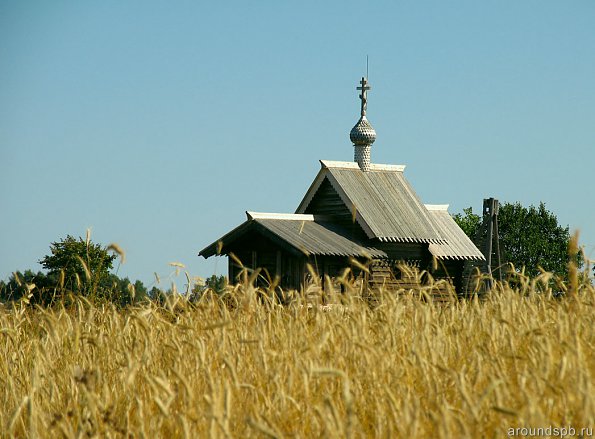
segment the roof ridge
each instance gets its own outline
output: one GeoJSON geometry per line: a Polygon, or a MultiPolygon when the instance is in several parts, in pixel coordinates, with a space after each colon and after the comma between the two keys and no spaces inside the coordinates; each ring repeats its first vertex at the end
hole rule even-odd
{"type": "Polygon", "coordinates": [[[248,220],[269,219],[283,220],[306,221],[323,221],[329,218],[323,215],[304,214],[286,213],[257,212],[250,211],[246,211],[247,218],[248,220]]]}
{"type": "MultiPolygon", "coordinates": [[[[319,160],[323,168],[338,168],[360,170],[360,168],[357,162],[338,161],[324,160],[319,160]]],[[[399,172],[403,172],[407,166],[405,165],[383,164],[371,163],[369,170],[372,171],[380,171],[399,172]]]]}
{"type": "Polygon", "coordinates": [[[450,204],[424,204],[427,210],[432,211],[448,211],[449,205],[450,204]]]}
{"type": "MultiPolygon", "coordinates": [[[[320,195],[322,201],[326,197],[338,195],[342,205],[351,213],[350,218],[355,221],[369,239],[377,238],[386,242],[446,242],[445,237],[441,236],[440,229],[433,218],[436,214],[427,209],[407,180],[403,172],[362,172],[355,162],[336,162],[320,160],[322,166],[296,211],[300,213],[322,213],[335,212],[335,203],[328,208],[310,208],[313,199],[320,195]],[[328,180],[333,190],[333,194],[320,192],[324,180],[328,180]]],[[[383,169],[401,169],[394,165],[383,169]]]]}

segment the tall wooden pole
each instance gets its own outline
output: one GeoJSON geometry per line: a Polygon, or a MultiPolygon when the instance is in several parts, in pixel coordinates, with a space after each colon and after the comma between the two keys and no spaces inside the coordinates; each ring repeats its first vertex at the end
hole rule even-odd
{"type": "Polygon", "coordinates": [[[494,212],[493,218],[494,226],[495,248],[497,268],[498,272],[498,277],[501,283],[503,280],[501,255],[500,250],[499,227],[498,215],[499,213],[499,204],[498,200],[494,200],[494,208],[493,212],[494,212]]]}
{"type": "Polygon", "coordinates": [[[486,273],[488,276],[487,285],[490,290],[492,286],[492,248],[493,226],[493,207],[494,201],[493,197],[488,199],[484,199],[483,210],[483,218],[484,224],[487,224],[487,234],[485,244],[485,248],[484,255],[486,259],[486,273]]]}
{"type": "Polygon", "coordinates": [[[483,247],[483,252],[486,259],[484,272],[488,277],[486,281],[487,288],[491,289],[493,285],[493,257],[495,252],[496,262],[496,268],[499,280],[503,280],[501,265],[502,265],[501,258],[499,238],[498,216],[499,210],[499,201],[493,198],[484,199],[483,208],[483,222],[481,230],[485,233],[485,239],[483,247]]]}

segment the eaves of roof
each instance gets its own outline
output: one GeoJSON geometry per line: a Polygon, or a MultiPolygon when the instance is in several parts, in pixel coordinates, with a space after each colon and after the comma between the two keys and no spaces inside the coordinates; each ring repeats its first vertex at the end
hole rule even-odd
{"type": "Polygon", "coordinates": [[[384,242],[406,242],[439,243],[445,242],[445,238],[440,234],[440,229],[419,198],[403,175],[404,165],[376,165],[367,172],[361,171],[355,163],[321,161],[321,169],[295,212],[304,214],[324,180],[328,180],[343,202],[350,211],[355,211],[355,220],[370,239],[377,239],[384,242]]]}
{"type": "Polygon", "coordinates": [[[372,247],[364,246],[348,238],[342,230],[333,224],[315,221],[315,217],[311,215],[279,214],[257,214],[250,212],[248,216],[248,220],[202,250],[199,254],[206,258],[215,255],[228,253],[227,248],[234,242],[249,232],[254,231],[266,237],[281,247],[294,254],[307,256],[314,255],[353,257],[386,258],[386,252],[372,247]]]}
{"type": "Polygon", "coordinates": [[[482,253],[458,225],[447,211],[448,205],[426,205],[426,207],[433,217],[435,222],[440,228],[441,234],[446,238],[446,242],[440,243],[430,243],[429,250],[437,259],[474,260],[485,260],[485,256],[482,253]]]}

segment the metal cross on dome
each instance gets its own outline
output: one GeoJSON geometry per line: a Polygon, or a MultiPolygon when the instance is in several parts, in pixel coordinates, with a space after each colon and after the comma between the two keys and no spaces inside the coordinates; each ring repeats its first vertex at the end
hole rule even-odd
{"type": "Polygon", "coordinates": [[[362,92],[359,96],[361,100],[361,116],[365,116],[366,115],[367,105],[367,91],[372,89],[371,88],[368,84],[367,79],[363,76],[360,82],[361,86],[357,87],[357,90],[361,90],[362,92]]]}

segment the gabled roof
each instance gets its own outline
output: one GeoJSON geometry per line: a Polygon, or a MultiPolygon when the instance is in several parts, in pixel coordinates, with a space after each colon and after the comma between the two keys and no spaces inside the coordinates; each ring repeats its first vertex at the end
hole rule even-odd
{"type": "Polygon", "coordinates": [[[405,166],[372,164],[368,172],[363,172],[355,162],[338,162],[321,160],[321,169],[296,211],[299,214],[307,212],[310,204],[324,180],[328,180],[347,208],[355,213],[355,219],[370,239],[378,239],[385,242],[404,242],[443,243],[446,238],[439,227],[403,175],[405,166]]]}
{"type": "Polygon", "coordinates": [[[440,228],[441,235],[445,237],[447,241],[446,243],[430,243],[429,248],[430,252],[438,259],[480,260],[485,260],[485,256],[481,252],[457,224],[448,212],[448,205],[424,205],[440,228]]]}
{"type": "Polygon", "coordinates": [[[386,253],[377,249],[363,246],[347,238],[337,226],[325,222],[325,218],[312,215],[246,212],[248,220],[202,250],[199,254],[206,258],[215,255],[228,253],[227,247],[235,241],[241,238],[248,233],[254,231],[263,235],[282,247],[304,256],[315,255],[365,257],[383,258],[387,257],[386,253]]]}

